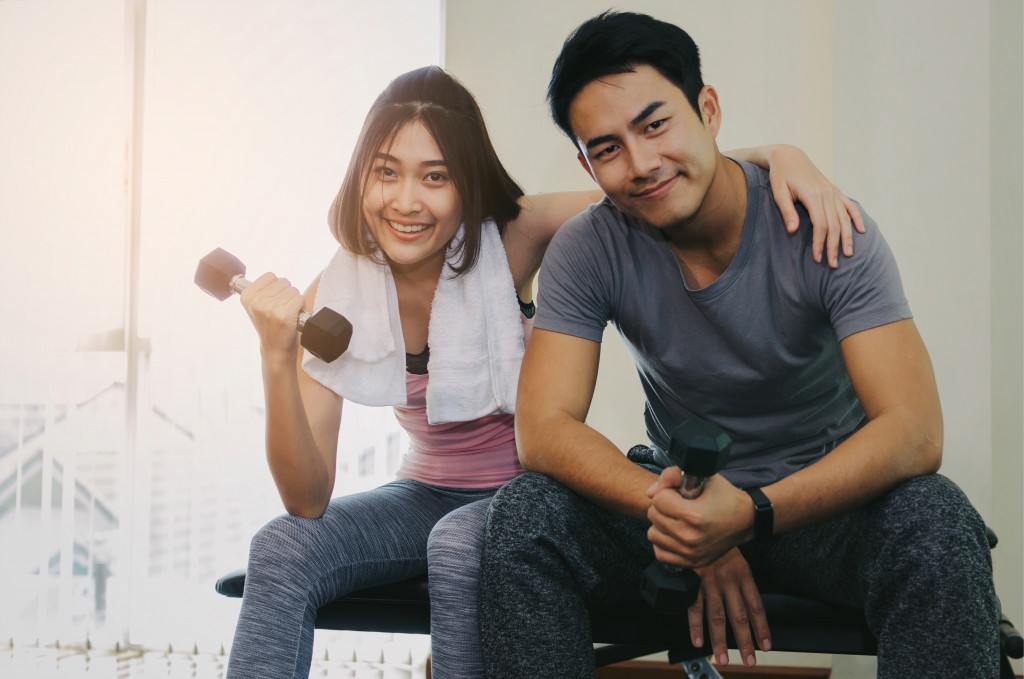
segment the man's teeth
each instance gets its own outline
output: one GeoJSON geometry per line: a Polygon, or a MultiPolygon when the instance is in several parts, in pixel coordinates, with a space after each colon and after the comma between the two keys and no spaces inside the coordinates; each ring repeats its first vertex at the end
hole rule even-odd
{"type": "Polygon", "coordinates": [[[405,233],[416,233],[426,229],[428,225],[402,225],[389,220],[390,226],[396,230],[405,233]]]}

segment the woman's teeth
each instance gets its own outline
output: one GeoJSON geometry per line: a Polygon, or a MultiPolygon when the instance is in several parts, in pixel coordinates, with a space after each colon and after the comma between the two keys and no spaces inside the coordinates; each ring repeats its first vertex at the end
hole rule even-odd
{"type": "Polygon", "coordinates": [[[416,233],[426,229],[428,225],[402,225],[389,220],[390,226],[396,230],[405,233],[416,233]]]}

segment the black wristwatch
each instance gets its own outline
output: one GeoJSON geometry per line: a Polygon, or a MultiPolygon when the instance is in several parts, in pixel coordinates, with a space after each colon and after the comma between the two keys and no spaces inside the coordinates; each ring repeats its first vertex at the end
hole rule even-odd
{"type": "Polygon", "coordinates": [[[754,538],[753,542],[757,544],[767,544],[771,539],[773,535],[773,531],[774,515],[772,503],[760,488],[754,487],[744,489],[753,499],[755,507],[754,532],[754,538]]]}

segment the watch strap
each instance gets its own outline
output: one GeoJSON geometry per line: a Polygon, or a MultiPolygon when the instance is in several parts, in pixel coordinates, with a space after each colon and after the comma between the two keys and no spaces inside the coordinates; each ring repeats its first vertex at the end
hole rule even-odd
{"type": "Polygon", "coordinates": [[[774,532],[774,513],[772,504],[770,500],[759,487],[753,487],[744,489],[754,501],[755,508],[754,529],[754,542],[760,544],[765,544],[771,540],[774,532]]]}

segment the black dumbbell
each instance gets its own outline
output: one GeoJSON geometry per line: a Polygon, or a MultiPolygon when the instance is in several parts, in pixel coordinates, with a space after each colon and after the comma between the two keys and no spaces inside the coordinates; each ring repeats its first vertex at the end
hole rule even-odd
{"type": "MultiPolygon", "coordinates": [[[[346,318],[331,309],[325,307],[313,314],[303,311],[298,315],[297,326],[301,334],[301,343],[310,353],[326,362],[334,361],[347,349],[352,335],[352,325],[346,318]]],[[[197,286],[218,300],[223,301],[235,293],[240,293],[251,283],[243,277],[247,269],[242,262],[221,248],[217,248],[201,259],[197,267],[194,280],[197,286]]]]}
{"type": "MultiPolygon", "coordinates": [[[[731,447],[731,439],[722,429],[712,423],[702,420],[692,419],[683,422],[671,432],[668,456],[671,462],[680,467],[683,473],[683,485],[678,491],[684,498],[691,499],[698,497],[702,492],[705,479],[717,473],[725,466],[731,447]]],[[[693,570],[682,567],[655,561],[646,568],[641,586],[641,596],[658,612],[683,614],[695,602],[700,590],[700,578],[693,570]]]]}

